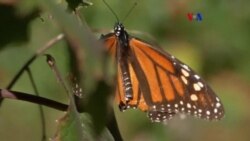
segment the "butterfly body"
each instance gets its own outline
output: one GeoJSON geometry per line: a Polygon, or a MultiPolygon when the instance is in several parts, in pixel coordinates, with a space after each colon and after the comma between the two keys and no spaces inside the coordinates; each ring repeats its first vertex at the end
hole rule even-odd
{"type": "Polygon", "coordinates": [[[130,108],[137,108],[148,113],[148,117],[154,122],[166,121],[172,118],[176,113],[183,113],[195,116],[204,119],[213,120],[217,120],[223,117],[224,111],[222,104],[211,88],[189,67],[170,54],[142,40],[129,35],[126,31],[121,23],[117,23],[114,28],[114,32],[103,36],[101,38],[107,50],[116,58],[117,68],[117,85],[116,96],[118,100],[120,109],[123,111],[130,108]]]}

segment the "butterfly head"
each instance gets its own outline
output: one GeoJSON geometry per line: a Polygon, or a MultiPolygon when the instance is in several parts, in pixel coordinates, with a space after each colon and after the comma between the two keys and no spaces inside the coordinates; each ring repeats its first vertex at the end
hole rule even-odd
{"type": "Polygon", "coordinates": [[[114,27],[114,32],[117,37],[121,36],[125,31],[123,24],[119,22],[117,22],[114,27]]]}

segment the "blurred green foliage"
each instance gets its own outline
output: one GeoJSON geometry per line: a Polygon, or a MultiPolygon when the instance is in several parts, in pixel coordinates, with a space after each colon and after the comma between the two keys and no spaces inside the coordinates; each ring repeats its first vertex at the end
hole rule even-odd
{"type": "MultiPolygon", "coordinates": [[[[168,122],[168,125],[150,123],[144,113],[137,110],[131,110],[121,113],[115,104],[116,114],[120,130],[125,140],[134,141],[140,140],[149,141],[168,141],[172,140],[176,141],[181,140],[199,141],[222,140],[233,141],[235,140],[246,141],[250,140],[249,128],[250,122],[250,105],[249,101],[250,93],[250,27],[250,11],[249,7],[250,1],[243,0],[237,1],[215,0],[206,1],[192,0],[187,1],[177,0],[173,1],[169,0],[160,0],[156,1],[148,0],[138,0],[138,4],[129,16],[124,22],[125,27],[132,33],[135,31],[149,34],[153,36],[155,41],[167,51],[179,58],[184,62],[188,64],[203,76],[212,87],[224,103],[226,114],[225,118],[218,122],[208,122],[188,117],[187,119],[183,120],[178,117],[168,122]],[[203,21],[199,22],[190,22],[186,15],[189,12],[201,12],[203,16],[203,21]]],[[[17,30],[9,25],[4,25],[7,14],[13,16],[12,19],[20,19],[32,13],[33,10],[40,6],[35,4],[29,0],[21,0],[13,9],[15,10],[8,13],[1,12],[0,23],[0,32],[0,88],[5,88],[27,59],[39,48],[62,31],[51,14],[46,10],[41,13],[39,17],[29,19],[22,30],[17,30]]],[[[32,140],[40,140],[41,128],[38,106],[26,102],[9,100],[5,100],[0,109],[0,139],[13,141],[17,140],[21,141],[32,140]]],[[[40,93],[45,97],[64,102],[68,102],[65,92],[57,81],[47,64],[44,57],[40,57],[32,64],[31,68],[40,93]]],[[[80,16],[84,16],[89,27],[95,31],[99,31],[96,38],[99,38],[100,32],[104,34],[113,29],[115,18],[101,0],[92,0],[93,5],[79,10],[80,16]]],[[[62,41],[57,44],[47,52],[53,55],[57,62],[58,66],[66,78],[70,69],[69,67],[70,61],[66,42],[62,41]]],[[[53,137],[56,130],[56,125],[55,120],[64,114],[55,110],[44,107],[46,118],[47,133],[48,137],[53,137]]],[[[131,0],[122,1],[118,0],[114,1],[108,0],[107,1],[121,20],[133,5],[135,1],[131,0]]],[[[30,93],[33,93],[30,82],[25,74],[15,86],[14,90],[30,93]]],[[[14,27],[23,27],[17,20],[13,24],[14,27]]],[[[87,64],[86,69],[90,67],[96,64],[87,64]]],[[[62,4],[58,1],[58,5],[62,4]]],[[[98,107],[103,105],[95,105],[98,107]]]]}

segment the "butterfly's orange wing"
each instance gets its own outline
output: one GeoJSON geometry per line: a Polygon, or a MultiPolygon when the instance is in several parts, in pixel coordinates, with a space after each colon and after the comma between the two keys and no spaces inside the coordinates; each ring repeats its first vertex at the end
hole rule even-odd
{"type": "Polygon", "coordinates": [[[133,66],[138,69],[137,74],[139,82],[147,80],[148,85],[139,85],[142,89],[143,96],[145,97],[146,102],[149,106],[149,115],[152,119],[158,121],[164,120],[164,118],[170,118],[175,113],[181,112],[188,113],[195,116],[211,120],[214,119],[220,119],[224,114],[224,110],[222,105],[218,97],[214,93],[210,87],[189,67],[171,55],[156,48],[153,48],[150,44],[132,37],[130,41],[131,52],[133,57],[131,61],[134,65],[133,66]],[[139,74],[144,72],[144,75],[139,74]],[[148,87],[143,89],[144,86],[148,87]]]}
{"type": "MultiPolygon", "coordinates": [[[[138,108],[144,111],[148,111],[148,115],[151,120],[157,122],[167,120],[177,113],[187,113],[191,115],[205,119],[213,120],[217,120],[223,117],[224,111],[222,104],[219,99],[208,85],[189,67],[171,55],[141,40],[134,38],[130,38],[129,43],[130,51],[128,55],[128,63],[133,92],[133,99],[129,101],[125,100],[124,88],[122,84],[121,67],[118,62],[117,87],[117,98],[121,106],[125,106],[121,109],[126,109],[132,107],[138,108]]],[[[116,56],[116,49],[120,46],[116,45],[118,41],[114,35],[106,38],[104,42],[109,49],[112,55],[116,56]],[[112,47],[110,45],[112,41],[112,47]]]]}

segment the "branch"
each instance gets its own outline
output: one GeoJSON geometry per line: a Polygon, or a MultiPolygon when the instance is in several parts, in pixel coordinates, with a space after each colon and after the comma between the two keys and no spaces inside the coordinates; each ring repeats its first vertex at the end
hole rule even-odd
{"type": "Polygon", "coordinates": [[[0,98],[6,98],[10,99],[21,100],[33,103],[42,105],[55,109],[62,111],[67,111],[68,105],[52,100],[38,96],[34,96],[34,95],[21,92],[6,90],[8,89],[0,89],[0,98]]]}
{"type": "Polygon", "coordinates": [[[11,89],[16,82],[22,74],[26,69],[26,68],[30,66],[30,65],[37,57],[41,55],[48,49],[53,45],[59,41],[64,38],[64,34],[60,34],[58,35],[54,38],[47,42],[44,46],[37,50],[37,51],[24,65],[20,70],[15,76],[7,87],[7,89],[11,89]]]}

